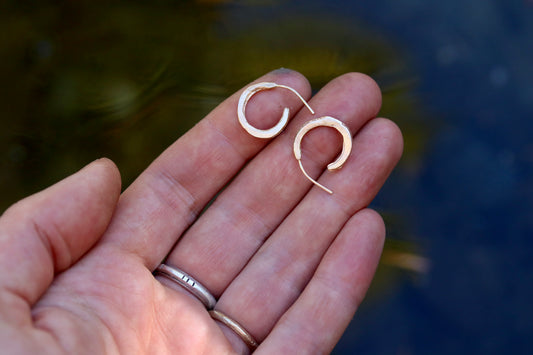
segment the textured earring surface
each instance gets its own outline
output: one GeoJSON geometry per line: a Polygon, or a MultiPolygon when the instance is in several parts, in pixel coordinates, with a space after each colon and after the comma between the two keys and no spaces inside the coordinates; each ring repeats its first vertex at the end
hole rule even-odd
{"type": "Polygon", "coordinates": [[[302,156],[301,149],[301,142],[305,134],[311,130],[318,127],[331,127],[336,129],[342,136],[343,140],[342,151],[335,161],[327,165],[328,170],[335,170],[340,168],[346,161],[351,153],[352,145],[352,137],[350,132],[346,125],[338,119],[328,116],[324,116],[319,118],[311,120],[302,127],[297,134],[294,141],[293,150],[295,156],[304,175],[313,183],[325,191],[332,195],[333,191],[325,187],[309,176],[303,167],[301,160],[302,156]]]}
{"type": "Polygon", "coordinates": [[[285,107],[281,118],[277,124],[272,128],[263,130],[254,127],[247,121],[245,113],[246,105],[252,96],[259,91],[277,88],[282,88],[287,89],[296,94],[313,115],[315,113],[300,94],[293,88],[271,82],[262,82],[250,86],[245,89],[241,95],[238,104],[238,119],[242,127],[251,135],[258,138],[272,138],[279,134],[284,129],[288,122],[289,112],[289,108],[285,107]]]}

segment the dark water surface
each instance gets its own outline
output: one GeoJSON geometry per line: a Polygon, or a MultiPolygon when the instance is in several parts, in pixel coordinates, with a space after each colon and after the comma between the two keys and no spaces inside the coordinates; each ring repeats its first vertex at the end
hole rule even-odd
{"type": "Polygon", "coordinates": [[[126,187],[153,158],[231,93],[266,72],[279,67],[295,68],[309,78],[315,91],[338,74],[350,71],[362,71],[376,78],[384,92],[382,115],[395,120],[405,133],[405,153],[400,165],[372,205],[386,217],[389,237],[380,270],[367,298],[336,349],[335,354],[471,354],[530,353],[533,346],[533,285],[533,218],[533,1],[453,0],[438,2],[415,0],[335,1],[265,1],[165,1],[98,4],[91,2],[7,2],[0,14],[0,211],[22,197],[49,185],[95,159],[106,155],[118,164],[126,187]]]}

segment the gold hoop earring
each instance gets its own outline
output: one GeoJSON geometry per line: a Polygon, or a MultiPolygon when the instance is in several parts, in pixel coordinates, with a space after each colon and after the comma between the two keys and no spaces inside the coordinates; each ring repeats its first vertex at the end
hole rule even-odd
{"type": "Polygon", "coordinates": [[[262,82],[250,86],[244,90],[240,97],[238,105],[238,118],[241,125],[250,135],[259,138],[270,138],[274,137],[280,133],[288,123],[289,112],[289,108],[285,107],[280,121],[272,128],[264,130],[258,129],[249,124],[246,118],[245,113],[246,105],[252,96],[259,91],[277,88],[282,88],[287,89],[296,94],[313,115],[315,113],[312,109],[298,92],[293,88],[271,82],[262,82]]]}
{"type": "Polygon", "coordinates": [[[303,167],[301,160],[302,155],[301,150],[301,142],[305,134],[314,128],[322,126],[335,128],[336,130],[340,132],[343,138],[343,142],[342,151],[335,161],[327,165],[328,170],[335,170],[341,168],[348,158],[352,148],[352,137],[350,131],[344,123],[330,116],[324,116],[308,122],[300,129],[295,138],[293,148],[294,154],[304,175],[317,186],[332,195],[333,191],[325,187],[309,176],[303,167]]]}

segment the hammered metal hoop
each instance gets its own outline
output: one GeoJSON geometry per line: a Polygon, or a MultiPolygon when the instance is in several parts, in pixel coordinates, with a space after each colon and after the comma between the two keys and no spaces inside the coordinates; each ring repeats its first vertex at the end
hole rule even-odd
{"type": "Polygon", "coordinates": [[[254,127],[247,121],[245,113],[247,103],[254,94],[260,91],[276,88],[282,88],[287,89],[296,94],[313,115],[315,113],[312,109],[298,92],[293,88],[271,82],[261,82],[256,84],[251,85],[244,90],[240,97],[238,104],[238,119],[242,127],[251,135],[258,138],[271,138],[277,136],[284,129],[288,122],[289,114],[289,108],[285,107],[281,118],[275,126],[269,129],[262,130],[254,127]]]}
{"type": "Polygon", "coordinates": [[[333,191],[325,187],[309,176],[303,167],[301,160],[302,156],[301,149],[301,142],[305,134],[311,130],[318,127],[329,127],[334,128],[342,134],[343,142],[342,151],[335,161],[327,165],[328,170],[335,170],[341,168],[348,158],[351,152],[352,146],[352,137],[350,131],[344,123],[337,119],[330,116],[324,116],[319,118],[311,120],[302,127],[297,134],[294,141],[293,150],[295,156],[304,175],[317,186],[332,195],[333,191]]]}

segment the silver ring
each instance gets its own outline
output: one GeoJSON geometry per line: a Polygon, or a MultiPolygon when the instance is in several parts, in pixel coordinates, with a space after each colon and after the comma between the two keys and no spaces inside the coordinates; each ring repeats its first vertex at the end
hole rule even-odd
{"type": "Polygon", "coordinates": [[[165,264],[160,264],[154,272],[154,274],[159,274],[177,283],[199,299],[205,306],[209,310],[213,309],[216,303],[216,300],[212,294],[202,285],[196,280],[186,273],[174,267],[171,267],[165,264]]]}
{"type": "Polygon", "coordinates": [[[252,353],[259,345],[253,337],[245,328],[222,312],[217,310],[210,310],[209,313],[212,318],[220,322],[229,328],[240,337],[243,341],[249,348],[252,353]]]}

